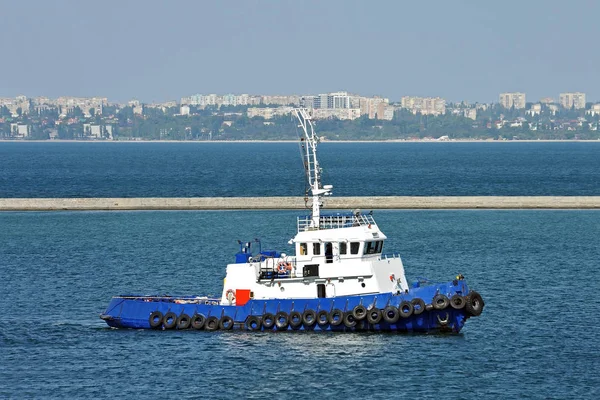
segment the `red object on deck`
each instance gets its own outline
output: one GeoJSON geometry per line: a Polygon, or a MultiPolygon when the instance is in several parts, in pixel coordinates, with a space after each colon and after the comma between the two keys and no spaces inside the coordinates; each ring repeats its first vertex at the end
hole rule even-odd
{"type": "Polygon", "coordinates": [[[250,290],[248,289],[236,289],[236,305],[238,306],[242,306],[246,304],[250,299],[250,290]]]}

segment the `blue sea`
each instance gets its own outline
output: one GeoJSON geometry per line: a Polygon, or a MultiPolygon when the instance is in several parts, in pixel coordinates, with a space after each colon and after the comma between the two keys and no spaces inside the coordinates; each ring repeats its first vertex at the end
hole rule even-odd
{"type": "MultiPolygon", "coordinates": [[[[482,294],[487,305],[481,317],[470,319],[460,335],[341,334],[305,332],[271,333],[111,330],[98,318],[112,295],[126,292],[219,295],[227,262],[233,262],[238,239],[262,238],[263,247],[290,252],[287,242],[295,233],[295,211],[4,212],[0,214],[0,304],[3,316],[0,326],[0,398],[264,398],[471,399],[475,398],[594,399],[600,397],[600,340],[595,329],[600,325],[600,266],[600,212],[585,210],[468,210],[434,211],[375,210],[375,219],[389,238],[383,251],[401,253],[410,282],[422,277],[443,282],[462,272],[471,286],[482,294]]],[[[302,165],[290,144],[179,145],[175,144],[0,144],[3,197],[42,196],[154,195],[177,196],[189,194],[185,179],[194,179],[195,195],[275,195],[268,182],[281,175],[281,191],[292,195],[298,173],[283,178],[287,165],[254,175],[249,166],[265,167],[294,153],[296,169],[302,165]],[[209,182],[210,169],[216,177],[230,176],[235,182],[209,182]],[[196,153],[213,160],[191,164],[196,153]]],[[[403,177],[396,169],[421,164],[423,174],[445,188],[444,194],[598,194],[598,163],[600,148],[597,144],[441,144],[367,144],[323,144],[323,167],[337,194],[358,195],[368,189],[380,194],[414,194],[415,187],[427,186],[417,178],[403,177]],[[461,159],[472,167],[471,175],[455,176],[456,171],[466,171],[461,159]],[[339,169],[345,169],[358,184],[350,186],[339,169]],[[452,185],[439,178],[440,174],[453,179],[452,185]],[[493,173],[484,173],[486,159],[493,173]],[[346,165],[359,155],[353,167],[346,165]],[[543,178],[540,170],[552,172],[543,178]]]]}

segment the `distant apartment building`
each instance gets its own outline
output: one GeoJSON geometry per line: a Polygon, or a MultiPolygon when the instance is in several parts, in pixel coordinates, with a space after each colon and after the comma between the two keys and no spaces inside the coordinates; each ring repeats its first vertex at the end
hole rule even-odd
{"type": "Polygon", "coordinates": [[[271,119],[276,116],[279,116],[291,114],[293,107],[287,106],[283,106],[278,108],[262,107],[248,107],[247,114],[248,118],[261,117],[265,119],[271,119]]]}
{"type": "Polygon", "coordinates": [[[405,96],[401,98],[401,107],[410,110],[414,114],[420,113],[424,115],[441,115],[445,114],[446,110],[446,104],[445,100],[439,97],[431,98],[433,97],[421,97],[405,96]]]}
{"type": "Polygon", "coordinates": [[[525,108],[526,104],[526,97],[525,93],[517,92],[511,92],[509,93],[501,93],[499,97],[499,102],[502,106],[506,108],[510,108],[514,107],[516,109],[520,109],[525,108]]]}
{"type": "Polygon", "coordinates": [[[312,108],[317,109],[346,109],[350,108],[350,97],[347,92],[334,92],[336,93],[321,94],[314,96],[312,104],[312,108]]]}
{"type": "Polygon", "coordinates": [[[589,114],[593,117],[593,116],[598,115],[600,114],[600,104],[593,104],[591,107],[587,112],[589,114]]]}
{"type": "Polygon", "coordinates": [[[25,138],[30,136],[32,127],[30,126],[32,125],[25,124],[11,123],[10,128],[10,136],[14,138],[25,138]]]}
{"type": "Polygon", "coordinates": [[[348,108],[326,109],[316,109],[316,108],[311,111],[312,116],[315,120],[322,119],[327,119],[336,118],[342,120],[353,120],[359,118],[361,115],[361,110],[358,108],[348,108]]]}
{"type": "Polygon", "coordinates": [[[555,99],[551,97],[542,97],[539,102],[542,104],[550,104],[555,103],[555,99]]]}
{"type": "Polygon", "coordinates": [[[526,113],[531,116],[540,115],[542,110],[542,106],[541,103],[536,103],[538,104],[533,104],[531,107],[526,113]]]}
{"type": "Polygon", "coordinates": [[[377,107],[377,112],[376,116],[378,120],[386,120],[390,121],[393,120],[395,108],[391,105],[388,104],[384,102],[380,102],[377,107]]]}
{"type": "Polygon", "coordinates": [[[580,109],[585,108],[586,98],[585,93],[577,92],[571,92],[567,93],[561,93],[559,99],[560,104],[565,108],[569,109],[571,108],[580,109]]]}

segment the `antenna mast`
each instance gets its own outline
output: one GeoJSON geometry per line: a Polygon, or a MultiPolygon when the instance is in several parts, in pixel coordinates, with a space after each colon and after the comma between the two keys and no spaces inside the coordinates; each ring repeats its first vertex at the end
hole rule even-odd
{"type": "Polygon", "coordinates": [[[313,201],[312,204],[312,213],[311,228],[315,229],[319,229],[320,219],[320,209],[322,205],[321,198],[324,196],[331,195],[332,185],[321,185],[321,171],[317,158],[317,144],[320,138],[315,134],[312,122],[311,117],[307,110],[303,108],[298,108],[293,111],[299,122],[299,126],[303,131],[303,136],[300,140],[306,142],[302,156],[307,180],[312,192],[313,201]]]}

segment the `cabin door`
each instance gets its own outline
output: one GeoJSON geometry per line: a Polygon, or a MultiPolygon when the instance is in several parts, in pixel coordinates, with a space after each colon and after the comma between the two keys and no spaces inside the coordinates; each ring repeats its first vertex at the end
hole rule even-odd
{"type": "Polygon", "coordinates": [[[326,242],[325,245],[325,253],[326,263],[333,263],[333,246],[331,242],[326,242]]]}

